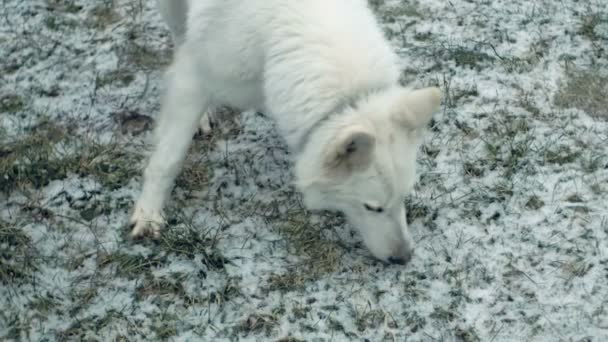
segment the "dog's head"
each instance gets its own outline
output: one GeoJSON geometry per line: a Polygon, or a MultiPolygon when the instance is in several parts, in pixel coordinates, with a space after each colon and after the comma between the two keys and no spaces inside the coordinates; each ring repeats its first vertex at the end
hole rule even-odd
{"type": "Polygon", "coordinates": [[[437,87],[413,90],[397,87],[370,96],[358,102],[354,108],[350,108],[331,119],[314,131],[296,163],[296,184],[304,196],[305,205],[312,210],[330,209],[343,212],[350,223],[358,229],[365,244],[376,258],[390,263],[405,264],[412,258],[413,245],[408,232],[403,198],[413,189],[415,178],[416,153],[420,140],[421,132],[439,107],[441,93],[437,87]]]}

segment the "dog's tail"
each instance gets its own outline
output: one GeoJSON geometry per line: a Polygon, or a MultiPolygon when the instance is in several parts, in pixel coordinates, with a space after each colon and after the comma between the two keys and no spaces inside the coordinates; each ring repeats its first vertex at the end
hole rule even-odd
{"type": "Polygon", "coordinates": [[[188,0],[157,0],[157,5],[162,17],[169,27],[176,45],[180,45],[183,41],[186,33],[187,23],[188,0]]]}

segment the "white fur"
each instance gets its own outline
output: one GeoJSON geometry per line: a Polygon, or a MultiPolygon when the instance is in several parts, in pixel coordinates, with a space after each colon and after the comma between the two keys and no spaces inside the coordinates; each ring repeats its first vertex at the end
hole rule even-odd
{"type": "Polygon", "coordinates": [[[428,123],[433,112],[439,108],[439,89],[408,90],[398,86],[399,70],[396,57],[364,0],[311,0],[301,1],[279,0],[158,0],[159,7],[172,32],[176,47],[174,60],[167,73],[166,88],[157,125],[157,146],[145,171],[143,188],[132,217],[134,238],[151,231],[157,237],[162,225],[161,212],[187,151],[192,136],[201,122],[209,124],[206,114],[223,105],[243,109],[255,109],[271,115],[290,148],[296,153],[295,168],[296,182],[309,209],[330,209],[342,211],[353,225],[357,227],[372,254],[382,260],[405,264],[412,256],[412,243],[407,230],[403,200],[414,184],[416,153],[420,130],[428,123]]]}

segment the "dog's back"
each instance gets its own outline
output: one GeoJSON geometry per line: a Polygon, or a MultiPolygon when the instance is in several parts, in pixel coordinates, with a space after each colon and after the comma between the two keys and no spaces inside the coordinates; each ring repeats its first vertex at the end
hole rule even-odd
{"type": "Polygon", "coordinates": [[[394,83],[399,74],[394,53],[384,39],[375,19],[364,0],[311,0],[301,1],[279,0],[201,0],[197,1],[177,0],[160,0],[160,9],[177,39],[184,33],[185,50],[196,60],[202,75],[213,89],[207,89],[221,104],[246,109],[258,109],[273,115],[288,142],[297,141],[297,137],[290,138],[289,133],[318,120],[317,115],[321,115],[335,107],[339,101],[355,95],[363,89],[394,83]],[[186,16],[188,25],[182,25],[186,16]]]}

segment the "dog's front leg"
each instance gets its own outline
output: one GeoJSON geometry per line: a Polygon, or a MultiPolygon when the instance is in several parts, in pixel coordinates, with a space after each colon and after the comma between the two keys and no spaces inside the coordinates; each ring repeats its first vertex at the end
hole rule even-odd
{"type": "Polygon", "coordinates": [[[132,229],[131,236],[135,238],[150,233],[157,239],[160,235],[160,231],[165,221],[162,214],[164,204],[169,196],[176,177],[180,171],[188,150],[191,140],[197,129],[202,115],[209,108],[209,100],[202,91],[200,75],[197,74],[194,62],[185,49],[180,49],[176,55],[175,60],[168,71],[166,81],[166,90],[156,128],[156,145],[144,173],[143,187],[132,214],[130,221],[132,229]]]}

